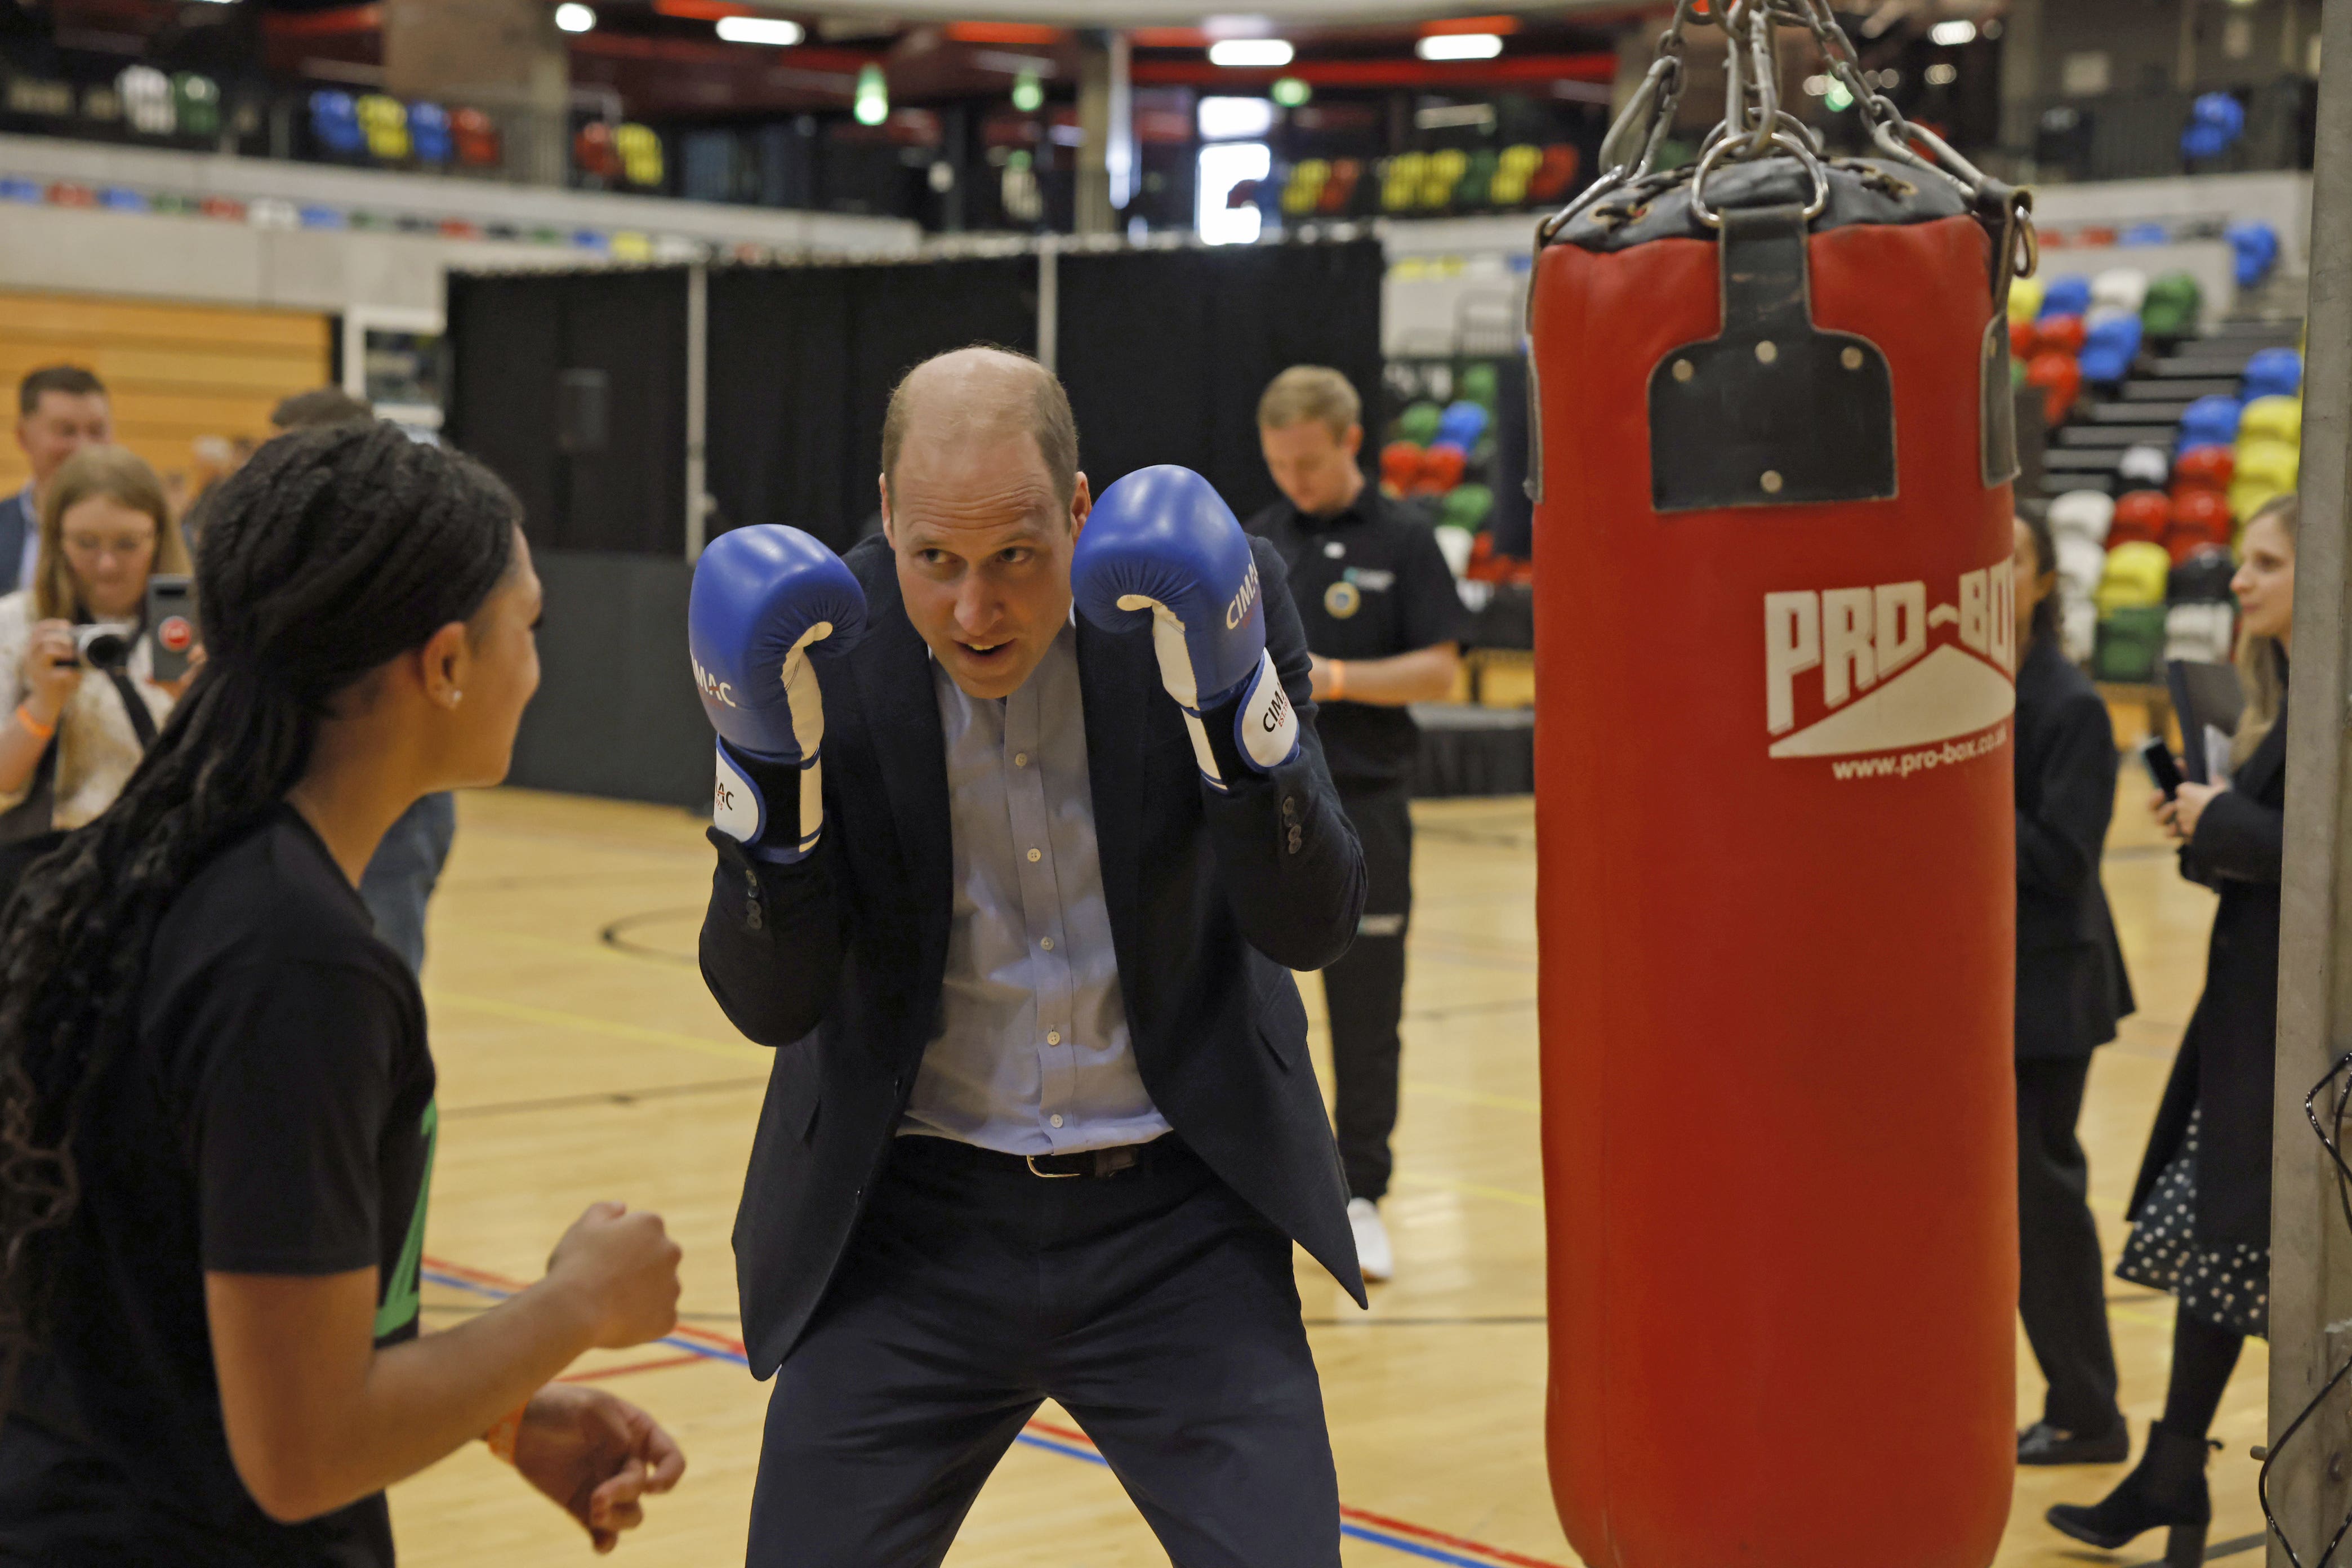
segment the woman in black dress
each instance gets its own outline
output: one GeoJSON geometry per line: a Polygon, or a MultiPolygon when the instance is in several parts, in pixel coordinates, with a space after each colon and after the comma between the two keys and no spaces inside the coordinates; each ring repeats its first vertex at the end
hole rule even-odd
{"type": "Polygon", "coordinates": [[[533,635],[541,598],[510,494],[480,466],[373,424],[281,437],[209,496],[198,587],[209,659],[113,805],[32,867],[0,918],[0,1355],[10,1375],[0,1437],[0,1563],[389,1568],[394,1553],[383,1488],[478,1436],[575,1517],[604,1551],[678,1477],[683,1456],[644,1413],[600,1390],[551,1381],[583,1351],[657,1339],[676,1323],[677,1250],[656,1216],[598,1203],[558,1242],[542,1279],[461,1324],[419,1338],[420,1267],[438,1122],[422,994],[407,965],[375,935],[355,887],[383,832],[421,794],[499,782],[540,672],[533,635]]]}
{"type": "Polygon", "coordinates": [[[2059,629],[2055,547],[2045,523],[2021,518],[2016,524],[2015,602],[2019,620],[2015,770],[2018,879],[2016,1052],[2021,1242],[2020,1315],[2048,1387],[2042,1417],[2019,1435],[2018,1461],[2024,1465],[2116,1462],[2128,1457],[2128,1435],[2116,1402],[2117,1375],[2106,1320],[2100,1239],[2087,1202],[2088,1168],[2076,1130],[2093,1052],[2116,1036],[2117,1019],[2134,1010],[2131,993],[2099,873],[2105,841],[2113,814],[2118,758],[2107,708],[2090,681],[2063,654],[2059,629]]]}
{"type": "Polygon", "coordinates": [[[2210,1509],[2205,1469],[2208,1432],[2246,1336],[2267,1333],[2273,1084],[2284,824],[2287,687],[2297,510],[2293,497],[2273,501],[2247,522],[2233,588],[2240,605],[2239,672],[2248,700],[2231,753],[2231,777],[2225,784],[2182,784],[2174,801],[2152,800],[2157,818],[2181,845],[2182,873],[2219,891],[2204,991],[2183,1038],[2133,1195],[2133,1230],[2117,1273],[2178,1297],[2171,1372],[2164,1415],[2153,1426],[2141,1463],[2098,1505],[2053,1507],[2048,1521],[2071,1537],[2110,1551],[2160,1525],[2170,1529],[2166,1562],[2176,1568],[2200,1563],[2210,1509]]]}

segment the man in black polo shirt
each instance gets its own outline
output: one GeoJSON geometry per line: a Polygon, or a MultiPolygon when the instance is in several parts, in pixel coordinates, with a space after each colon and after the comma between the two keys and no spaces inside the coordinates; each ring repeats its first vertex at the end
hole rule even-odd
{"type": "Polygon", "coordinates": [[[1311,655],[1318,730],[1339,798],[1362,843],[1369,887],[1358,934],[1347,955],[1323,972],[1336,1079],[1336,1131],[1350,1194],[1349,1213],[1364,1276],[1376,1282],[1392,1277],[1392,1249],[1378,1208],[1391,1176],[1390,1137],[1397,1116],[1405,939],[1411,903],[1411,774],[1419,736],[1408,703],[1446,700],[1454,686],[1467,616],[1430,522],[1368,484],[1358,458],[1363,438],[1359,395],[1335,369],[1303,365],[1286,370],[1268,385],[1258,409],[1262,449],[1284,500],[1255,515],[1246,526],[1282,552],[1311,655]]]}

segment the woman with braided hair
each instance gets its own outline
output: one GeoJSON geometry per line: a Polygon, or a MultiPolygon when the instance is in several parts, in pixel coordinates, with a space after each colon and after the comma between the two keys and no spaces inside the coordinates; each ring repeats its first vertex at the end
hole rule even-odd
{"type": "Polygon", "coordinates": [[[113,806],[32,868],[0,918],[0,1340],[11,1382],[0,1444],[0,1563],[389,1564],[394,1557],[383,1488],[482,1435],[609,1548],[684,1467],[676,1445],[641,1412],[598,1391],[549,1381],[583,1350],[643,1343],[675,1324],[677,1251],[656,1215],[593,1205],[558,1243],[540,1283],[456,1329],[418,1339],[418,1272],[437,1118],[421,996],[410,970],[373,934],[354,886],[384,829],[423,793],[498,783],[539,672],[532,632],[541,599],[510,495],[486,469],[381,425],[311,430],[274,440],[209,497],[197,594],[210,657],[113,806]]]}

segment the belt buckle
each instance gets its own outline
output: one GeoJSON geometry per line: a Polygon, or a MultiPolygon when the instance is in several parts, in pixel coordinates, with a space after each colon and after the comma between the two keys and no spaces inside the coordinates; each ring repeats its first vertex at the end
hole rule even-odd
{"type": "Polygon", "coordinates": [[[1050,1171],[1039,1169],[1037,1163],[1039,1156],[1030,1155],[1024,1158],[1031,1174],[1043,1179],[1078,1179],[1083,1173],[1076,1171],[1050,1171]]]}

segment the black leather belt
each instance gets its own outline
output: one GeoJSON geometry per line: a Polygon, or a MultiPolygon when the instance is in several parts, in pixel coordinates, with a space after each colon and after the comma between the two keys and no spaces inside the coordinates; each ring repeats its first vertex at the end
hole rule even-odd
{"type": "Polygon", "coordinates": [[[899,1152],[1000,1173],[1023,1173],[1043,1179],[1108,1178],[1134,1171],[1149,1170],[1191,1155],[1171,1133],[1145,1143],[1129,1144],[1076,1152],[1024,1156],[999,1152],[942,1137],[912,1134],[898,1140],[899,1152]]]}

